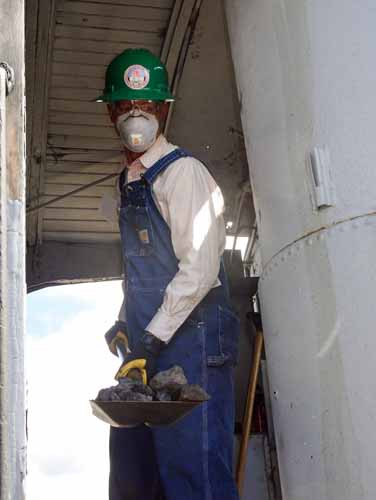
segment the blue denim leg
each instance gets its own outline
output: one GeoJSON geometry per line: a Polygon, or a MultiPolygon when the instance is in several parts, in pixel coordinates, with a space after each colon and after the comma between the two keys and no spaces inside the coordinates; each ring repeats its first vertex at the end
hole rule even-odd
{"type": "Polygon", "coordinates": [[[162,500],[158,469],[156,463],[153,440],[150,429],[144,426],[140,426],[135,428],[110,428],[110,469],[109,492],[109,500],[162,500]]]}
{"type": "Polygon", "coordinates": [[[190,383],[198,384],[205,388],[211,397],[210,401],[197,408],[189,415],[171,427],[153,429],[155,447],[161,480],[166,500],[238,500],[238,495],[233,476],[232,464],[233,460],[234,403],[233,398],[233,367],[228,363],[218,367],[209,367],[205,348],[207,331],[204,323],[193,324],[188,321],[178,332],[160,358],[158,369],[166,369],[175,364],[182,366],[190,383]]]}
{"type": "MultiPolygon", "coordinates": [[[[158,371],[167,369],[176,364],[182,366],[190,383],[198,384],[205,388],[211,396],[211,400],[197,408],[188,416],[170,428],[146,430],[111,430],[111,500],[153,500],[158,468],[166,500],[239,500],[232,474],[232,456],[234,413],[232,367],[236,358],[238,327],[237,320],[228,307],[226,277],[222,263],[218,274],[222,286],[212,289],[175,335],[158,359],[158,371]]],[[[148,169],[142,180],[126,184],[125,170],[120,177],[121,207],[119,219],[127,280],[126,300],[127,320],[131,350],[163,303],[166,288],[179,270],[179,261],[174,251],[170,229],[161,215],[153,197],[153,181],[168,168],[173,168],[174,161],[188,155],[183,150],[176,150],[158,161],[148,169]]]]}

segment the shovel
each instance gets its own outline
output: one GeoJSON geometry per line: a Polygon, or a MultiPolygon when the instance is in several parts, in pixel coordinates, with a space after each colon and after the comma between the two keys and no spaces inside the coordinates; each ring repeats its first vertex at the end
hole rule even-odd
{"type": "MultiPolygon", "coordinates": [[[[100,401],[90,400],[92,411],[95,416],[104,422],[114,427],[135,427],[143,424],[151,427],[168,426],[173,424],[190,413],[193,409],[202,404],[202,401],[196,402],[192,401],[141,401],[100,401]]],[[[117,346],[118,357],[124,361],[125,354],[121,348],[117,346]]]]}

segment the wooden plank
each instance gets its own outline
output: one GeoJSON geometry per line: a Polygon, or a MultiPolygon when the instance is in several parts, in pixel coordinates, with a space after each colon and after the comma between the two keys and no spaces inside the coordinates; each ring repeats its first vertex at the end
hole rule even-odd
{"type": "Polygon", "coordinates": [[[88,76],[96,78],[101,78],[103,82],[102,86],[104,87],[104,82],[106,69],[106,65],[91,65],[76,63],[71,62],[67,63],[54,62],[52,65],[52,75],[65,75],[88,76]]]}
{"type": "Polygon", "coordinates": [[[73,232],[78,231],[82,232],[109,233],[115,232],[118,228],[118,223],[111,223],[107,221],[100,221],[90,220],[86,221],[82,220],[70,220],[48,219],[43,219],[43,231],[66,232],[73,232]]]}
{"type": "Polygon", "coordinates": [[[148,7],[158,9],[171,9],[175,0],[95,0],[96,3],[101,4],[110,4],[109,7],[110,9],[113,5],[128,6],[133,6],[137,5],[139,7],[148,7]]]}
{"type": "MultiPolygon", "coordinates": [[[[63,208],[72,209],[92,209],[99,210],[101,199],[100,197],[89,197],[71,196],[73,197],[65,198],[56,202],[49,207],[59,208],[59,207],[63,208]]],[[[53,199],[53,196],[43,196],[43,201],[49,201],[53,199]]]]}
{"type": "Polygon", "coordinates": [[[48,128],[49,134],[63,135],[67,136],[82,137],[90,137],[95,138],[101,140],[104,138],[113,139],[117,141],[117,135],[114,128],[110,127],[74,125],[50,123],[48,128]]]}
{"type": "Polygon", "coordinates": [[[62,87],[75,88],[94,89],[98,91],[96,92],[101,92],[104,86],[104,82],[103,78],[99,78],[74,76],[54,76],[53,74],[51,81],[51,86],[57,87],[64,88],[62,87]]]}
{"type": "Polygon", "coordinates": [[[152,45],[161,45],[163,34],[153,33],[146,33],[141,31],[126,31],[92,28],[85,28],[74,26],[67,26],[57,25],[56,27],[55,34],[56,38],[62,37],[65,38],[73,38],[97,41],[106,41],[130,43],[137,43],[143,46],[152,45]]]}
{"type": "Polygon", "coordinates": [[[166,66],[170,79],[170,83],[173,84],[174,76],[177,66],[181,50],[185,36],[188,25],[191,17],[193,8],[196,0],[184,0],[181,9],[172,40],[169,49],[166,60],[166,66]]]}
{"type": "MultiPolygon", "coordinates": [[[[54,45],[55,50],[66,50],[84,52],[89,52],[99,54],[110,54],[114,57],[118,54],[129,48],[137,48],[141,45],[138,43],[128,43],[118,42],[100,41],[82,40],[75,38],[56,38],[54,45]]],[[[151,44],[146,47],[158,54],[160,44],[156,45],[151,44]]]]}
{"type": "Polygon", "coordinates": [[[114,56],[111,54],[95,54],[88,52],[84,52],[64,50],[54,50],[53,57],[53,62],[67,63],[72,64],[72,63],[89,65],[102,66],[103,68],[103,72],[101,76],[104,79],[106,68],[112,60],[114,56]]]}
{"type": "MultiPolygon", "coordinates": [[[[190,43],[192,38],[203,0],[184,0],[181,9],[176,25],[174,33],[168,52],[166,62],[166,67],[170,80],[170,87],[172,94],[176,97],[178,88],[183,72],[183,70],[190,43]]],[[[168,137],[168,131],[171,121],[174,108],[174,101],[169,108],[167,118],[165,122],[163,132],[168,137]]]]}
{"type": "MultiPolygon", "coordinates": [[[[158,20],[167,23],[171,12],[167,9],[153,8],[135,5],[117,5],[114,1],[111,6],[110,6],[96,2],[76,1],[63,0],[59,2],[57,8],[59,12],[71,13],[88,14],[103,16],[118,17],[118,18],[149,19],[158,20]]],[[[135,4],[139,3],[135,0],[135,4]]]]}
{"type": "Polygon", "coordinates": [[[47,161],[50,162],[64,161],[67,162],[87,162],[91,164],[100,164],[101,162],[112,163],[119,165],[123,161],[124,155],[123,151],[115,152],[117,151],[78,151],[75,149],[63,148],[59,148],[57,147],[52,150],[47,150],[47,161]]]}
{"type": "Polygon", "coordinates": [[[61,88],[56,88],[52,87],[50,91],[50,95],[52,99],[64,99],[75,100],[87,102],[92,102],[93,108],[95,105],[93,101],[99,96],[98,90],[88,89],[61,88]]]}
{"type": "Polygon", "coordinates": [[[104,176],[113,173],[117,173],[121,171],[123,167],[120,163],[111,163],[99,162],[95,163],[85,162],[63,161],[54,162],[50,161],[49,163],[47,160],[46,172],[55,173],[64,173],[69,174],[73,173],[92,174],[96,174],[104,176]]]}
{"type": "MultiPolygon", "coordinates": [[[[75,172],[71,173],[59,172],[55,172],[47,170],[45,174],[45,182],[65,185],[67,184],[79,187],[79,186],[91,183],[104,177],[103,175],[92,173],[85,173],[75,172]]],[[[109,179],[100,184],[100,186],[115,187],[115,179],[109,179]]],[[[111,173],[110,171],[104,175],[108,175],[111,173]]]]}
{"type": "MultiPolygon", "coordinates": [[[[50,183],[45,183],[44,192],[41,198],[38,201],[39,202],[45,202],[44,195],[51,196],[59,196],[70,192],[78,187],[77,185],[65,185],[50,183]]],[[[69,198],[73,198],[77,196],[93,198],[93,197],[102,198],[105,194],[111,196],[113,195],[113,187],[107,186],[102,186],[98,185],[100,186],[95,186],[82,191],[76,195],[73,195],[69,198]]],[[[37,201],[33,201],[35,205],[37,204],[37,201]]]]}
{"type": "Polygon", "coordinates": [[[71,27],[76,26],[82,28],[103,28],[114,31],[118,30],[122,32],[132,32],[155,33],[159,34],[164,32],[166,23],[162,20],[139,19],[131,18],[107,17],[99,15],[93,15],[69,13],[61,13],[57,13],[56,20],[57,25],[67,26],[71,27]]]}
{"type": "Polygon", "coordinates": [[[105,218],[101,214],[100,210],[96,208],[89,209],[85,208],[54,208],[47,207],[44,211],[44,220],[78,220],[85,221],[89,220],[92,221],[107,222],[105,218]]]}
{"type": "Polygon", "coordinates": [[[49,109],[53,111],[60,111],[74,113],[83,113],[94,114],[100,116],[108,116],[106,104],[89,101],[80,101],[68,99],[63,99],[50,99],[49,104],[49,109]]]}
{"type": "Polygon", "coordinates": [[[115,151],[119,153],[122,151],[120,140],[105,139],[101,139],[88,137],[78,137],[59,135],[48,135],[48,143],[50,147],[73,148],[102,151],[105,150],[111,150],[115,151]]]}
{"type": "Polygon", "coordinates": [[[80,231],[74,232],[65,232],[43,231],[43,241],[52,241],[75,242],[83,242],[104,243],[117,242],[120,240],[120,236],[119,232],[107,233],[93,233],[80,231]]]}
{"type": "Polygon", "coordinates": [[[54,111],[49,111],[49,123],[53,123],[83,125],[90,125],[95,126],[108,127],[113,128],[114,126],[110,120],[109,116],[106,114],[101,115],[89,113],[69,113],[54,111]]]}
{"type": "Polygon", "coordinates": [[[170,17],[165,37],[164,38],[162,49],[160,55],[162,62],[166,63],[167,58],[175,31],[176,27],[180,14],[182,6],[184,0],[175,0],[175,1],[170,17]]]}

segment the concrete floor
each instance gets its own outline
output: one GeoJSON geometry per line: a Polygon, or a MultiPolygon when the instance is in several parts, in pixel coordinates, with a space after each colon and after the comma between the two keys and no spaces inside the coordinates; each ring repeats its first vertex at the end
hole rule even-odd
{"type": "MultiPolygon", "coordinates": [[[[263,445],[264,435],[253,435],[249,441],[248,452],[248,457],[246,469],[246,476],[243,495],[242,495],[241,500],[271,500],[269,498],[267,486],[267,479],[265,469],[264,447],[263,445]]],[[[235,458],[238,455],[239,443],[238,437],[235,442],[235,458]]]]}

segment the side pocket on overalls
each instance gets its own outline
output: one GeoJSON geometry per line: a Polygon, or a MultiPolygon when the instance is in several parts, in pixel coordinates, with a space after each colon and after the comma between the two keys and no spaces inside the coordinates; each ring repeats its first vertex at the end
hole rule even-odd
{"type": "Polygon", "coordinates": [[[216,308],[216,319],[215,324],[212,324],[213,331],[207,332],[209,336],[206,341],[207,359],[207,365],[215,367],[221,366],[227,363],[231,363],[232,365],[236,365],[238,357],[238,347],[240,328],[240,323],[238,318],[233,311],[229,308],[218,305],[216,308]]]}

